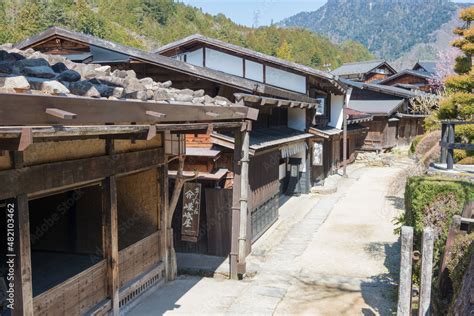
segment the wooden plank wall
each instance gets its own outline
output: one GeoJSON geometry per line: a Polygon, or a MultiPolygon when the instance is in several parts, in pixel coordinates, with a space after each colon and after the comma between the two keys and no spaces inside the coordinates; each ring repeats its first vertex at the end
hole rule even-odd
{"type": "Polygon", "coordinates": [[[226,257],[230,252],[231,240],[232,216],[232,189],[221,189],[205,188],[206,207],[207,229],[208,254],[218,256],[226,257]]]}
{"type": "Polygon", "coordinates": [[[62,316],[65,315],[82,315],[98,303],[106,299],[107,294],[106,289],[107,284],[106,275],[106,259],[93,266],[45,292],[35,297],[33,301],[34,307],[34,315],[62,316]]]}
{"type": "Polygon", "coordinates": [[[160,232],[156,230],[156,232],[134,244],[124,249],[119,252],[119,288],[123,287],[128,282],[132,280],[136,277],[149,270],[161,260],[160,253],[160,232]]]}

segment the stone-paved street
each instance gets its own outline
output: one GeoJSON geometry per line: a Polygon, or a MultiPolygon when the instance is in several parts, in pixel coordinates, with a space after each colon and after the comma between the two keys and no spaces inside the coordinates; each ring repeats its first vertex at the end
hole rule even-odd
{"type": "Polygon", "coordinates": [[[183,276],[152,293],[136,307],[130,311],[129,315],[194,314],[257,314],[262,315],[283,314],[338,315],[389,315],[394,311],[396,296],[396,282],[398,274],[399,248],[398,237],[393,234],[394,225],[391,221],[400,211],[401,194],[390,197],[389,188],[403,167],[369,168],[359,166],[350,167],[349,178],[339,180],[337,192],[331,195],[314,197],[306,196],[291,199],[281,208],[279,221],[254,245],[252,253],[248,260],[248,270],[256,272],[254,276],[241,281],[183,276]]]}

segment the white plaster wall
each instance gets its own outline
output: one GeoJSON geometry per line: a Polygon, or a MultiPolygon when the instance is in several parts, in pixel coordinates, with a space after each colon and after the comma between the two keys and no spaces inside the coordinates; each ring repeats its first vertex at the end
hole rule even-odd
{"type": "Polygon", "coordinates": [[[331,119],[329,123],[330,126],[342,129],[343,119],[342,111],[344,102],[344,95],[335,95],[331,94],[331,102],[330,107],[331,115],[331,119]]]}
{"type": "Polygon", "coordinates": [[[290,108],[288,110],[288,127],[297,130],[301,131],[305,131],[306,123],[306,112],[304,109],[290,108]]]}

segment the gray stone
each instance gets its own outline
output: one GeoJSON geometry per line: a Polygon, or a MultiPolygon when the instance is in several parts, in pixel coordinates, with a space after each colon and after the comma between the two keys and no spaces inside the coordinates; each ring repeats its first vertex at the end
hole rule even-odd
{"type": "Polygon", "coordinates": [[[193,92],[193,96],[196,97],[203,97],[205,95],[205,91],[202,89],[198,90],[197,90],[193,92]]]}
{"type": "Polygon", "coordinates": [[[13,73],[13,66],[9,63],[3,62],[1,63],[0,64],[0,73],[9,74],[13,73]]]}
{"type": "Polygon", "coordinates": [[[198,98],[193,98],[192,102],[196,104],[203,104],[205,102],[205,98],[203,97],[196,97],[198,98]]]}
{"type": "Polygon", "coordinates": [[[190,89],[183,89],[179,91],[180,94],[185,95],[189,95],[193,96],[194,95],[194,91],[190,89]]]}
{"type": "Polygon", "coordinates": [[[13,76],[11,77],[6,77],[0,78],[0,86],[4,88],[9,88],[22,91],[30,89],[31,87],[27,79],[23,76],[13,76]]]}
{"type": "Polygon", "coordinates": [[[172,82],[171,81],[168,81],[161,83],[161,87],[166,88],[170,88],[172,86],[172,82]]]}
{"type": "Polygon", "coordinates": [[[76,95],[91,97],[96,97],[96,98],[100,97],[100,93],[99,92],[93,84],[88,81],[79,81],[75,82],[72,82],[69,86],[70,92],[76,95]]]}
{"type": "Polygon", "coordinates": [[[127,70],[126,73],[128,78],[135,78],[135,79],[137,78],[136,75],[135,71],[133,70],[127,70]]]}
{"type": "Polygon", "coordinates": [[[10,53],[4,50],[0,50],[0,61],[3,62],[15,62],[18,60],[24,59],[24,57],[19,54],[15,53],[10,53]]]}
{"type": "Polygon", "coordinates": [[[72,70],[66,70],[59,74],[56,79],[60,81],[73,82],[78,81],[81,79],[81,75],[76,71],[72,70]]]}
{"type": "Polygon", "coordinates": [[[127,72],[124,70],[117,70],[119,69],[112,71],[112,76],[113,76],[124,79],[125,78],[127,77],[127,72]]]}
{"type": "Polygon", "coordinates": [[[129,78],[131,79],[127,79],[124,81],[125,85],[125,92],[128,94],[139,91],[144,90],[145,90],[145,87],[141,84],[139,80],[135,78],[129,78]]]}
{"type": "Polygon", "coordinates": [[[143,85],[145,89],[152,89],[152,88],[155,83],[152,78],[146,77],[139,80],[139,82],[143,85]]]}
{"type": "Polygon", "coordinates": [[[173,98],[175,101],[182,102],[191,102],[193,101],[193,97],[192,95],[184,94],[174,94],[173,98]]]}
{"type": "Polygon", "coordinates": [[[157,101],[161,101],[168,100],[170,99],[170,95],[166,89],[161,88],[156,91],[155,90],[154,96],[154,100],[157,101]]]}
{"type": "Polygon", "coordinates": [[[227,106],[231,104],[227,102],[222,100],[215,100],[214,103],[218,106],[227,106]]]}
{"type": "Polygon", "coordinates": [[[96,88],[99,92],[102,97],[107,97],[122,98],[124,91],[124,89],[120,87],[114,87],[103,84],[98,84],[100,85],[95,85],[96,88]]]}
{"type": "Polygon", "coordinates": [[[102,76],[110,76],[111,74],[111,67],[107,65],[103,66],[102,66],[95,69],[96,74],[102,76]]]}
{"type": "Polygon", "coordinates": [[[41,78],[46,78],[50,79],[55,77],[57,75],[56,74],[51,67],[47,66],[29,66],[23,68],[22,73],[27,76],[29,76],[41,78]]]}
{"type": "Polygon", "coordinates": [[[66,94],[70,93],[70,90],[65,86],[59,82],[55,80],[47,80],[35,78],[28,78],[30,79],[30,83],[33,89],[38,90],[40,90],[45,93],[52,94],[66,94]]]}
{"type": "Polygon", "coordinates": [[[154,97],[154,91],[150,89],[146,90],[147,101],[148,100],[152,100],[154,97]]]}
{"type": "Polygon", "coordinates": [[[205,95],[204,98],[204,103],[213,103],[214,101],[215,100],[211,97],[207,95],[205,95]]]}
{"type": "Polygon", "coordinates": [[[49,63],[46,59],[42,58],[36,58],[32,59],[25,59],[19,60],[16,62],[21,68],[26,67],[35,67],[44,66],[49,67],[49,63]]]}
{"type": "Polygon", "coordinates": [[[61,73],[69,69],[67,67],[63,62],[58,62],[51,66],[52,69],[57,73],[61,73]]]}

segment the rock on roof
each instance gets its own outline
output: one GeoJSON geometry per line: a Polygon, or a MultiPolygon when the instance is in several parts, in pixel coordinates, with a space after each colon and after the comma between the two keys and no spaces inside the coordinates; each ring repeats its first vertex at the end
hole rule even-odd
{"type": "Polygon", "coordinates": [[[367,61],[350,63],[346,63],[344,64],[338,68],[332,71],[333,74],[341,76],[341,75],[345,75],[364,74],[386,63],[386,61],[384,60],[370,60],[372,61],[367,61]]]}
{"type": "Polygon", "coordinates": [[[50,55],[37,52],[32,49],[21,50],[13,48],[11,44],[0,45],[0,92],[7,93],[24,93],[87,97],[94,98],[121,99],[131,99],[145,101],[187,103],[201,105],[231,106],[232,102],[225,98],[218,96],[214,98],[205,95],[204,90],[176,89],[172,87],[172,81],[156,82],[150,77],[138,79],[134,70],[112,70],[110,66],[103,66],[96,64],[75,63],[59,55],[50,55]]]}

